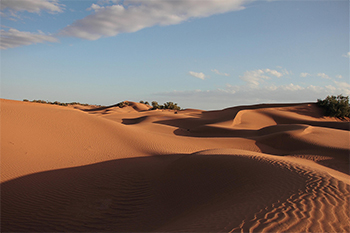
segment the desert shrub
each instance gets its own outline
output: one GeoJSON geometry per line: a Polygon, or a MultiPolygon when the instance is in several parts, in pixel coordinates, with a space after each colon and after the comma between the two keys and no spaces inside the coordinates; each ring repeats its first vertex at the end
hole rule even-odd
{"type": "Polygon", "coordinates": [[[151,106],[152,104],[152,109],[159,109],[160,107],[157,101],[152,101],[151,106]]]}
{"type": "Polygon", "coordinates": [[[327,96],[324,100],[318,99],[317,102],[318,106],[324,108],[326,117],[327,116],[329,116],[341,118],[350,117],[350,115],[349,96],[345,96],[341,95],[335,96],[331,95],[333,96],[327,96]]]}
{"type": "MultiPolygon", "coordinates": [[[[63,103],[56,101],[53,102],[41,100],[32,100],[31,102],[37,103],[41,103],[55,105],[64,106],[75,105],[90,106],[89,104],[82,104],[78,102],[63,103]]],[[[24,99],[23,100],[24,102],[28,102],[30,100],[24,99]]]]}
{"type": "Polygon", "coordinates": [[[125,101],[121,101],[123,102],[120,102],[116,105],[121,108],[125,107],[129,105],[129,102],[125,101]]]}
{"type": "Polygon", "coordinates": [[[164,103],[163,105],[159,105],[158,102],[154,101],[152,101],[152,110],[157,109],[168,109],[177,110],[181,110],[181,108],[176,104],[178,103],[168,102],[164,103]]]}
{"type": "Polygon", "coordinates": [[[43,100],[34,100],[31,102],[38,103],[43,103],[47,104],[47,102],[43,100]]]}
{"type": "Polygon", "coordinates": [[[164,102],[164,109],[169,109],[178,110],[182,109],[178,106],[177,107],[177,103],[170,102],[166,102],[165,104],[164,102]]]}
{"type": "Polygon", "coordinates": [[[148,101],[145,101],[141,100],[140,103],[148,105],[150,105],[148,101]]]}

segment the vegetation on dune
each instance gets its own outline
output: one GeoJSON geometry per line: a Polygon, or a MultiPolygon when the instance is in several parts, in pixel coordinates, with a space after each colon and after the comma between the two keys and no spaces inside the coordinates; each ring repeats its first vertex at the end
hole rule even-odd
{"type": "Polygon", "coordinates": [[[119,102],[116,106],[120,107],[121,108],[125,107],[129,105],[129,102],[125,101],[121,101],[123,102],[119,102]]]}
{"type": "Polygon", "coordinates": [[[164,103],[163,105],[159,105],[157,101],[152,101],[152,110],[157,109],[168,109],[177,110],[181,110],[181,107],[178,106],[177,103],[169,102],[164,103]]]}
{"type": "MultiPolygon", "coordinates": [[[[63,103],[56,101],[53,102],[41,100],[34,100],[30,101],[27,99],[23,99],[24,102],[26,102],[40,103],[47,104],[56,105],[63,106],[76,105],[87,106],[91,106],[88,104],[84,103],[84,104],[77,102],[63,103]]],[[[100,106],[99,104],[98,106],[100,106]]]]}
{"type": "Polygon", "coordinates": [[[324,114],[327,116],[336,117],[341,118],[350,117],[350,113],[349,96],[345,96],[341,95],[335,96],[331,95],[333,96],[327,96],[324,100],[318,99],[317,102],[318,106],[324,108],[325,112],[324,114]]]}
{"type": "MultiPolygon", "coordinates": [[[[176,104],[178,103],[168,102],[167,102],[162,105],[158,104],[158,102],[156,101],[152,101],[151,104],[152,107],[151,110],[160,109],[168,109],[177,110],[181,110],[181,107],[176,104]]],[[[140,103],[148,105],[150,105],[148,101],[145,101],[141,100],[140,103]]]]}
{"type": "Polygon", "coordinates": [[[140,102],[140,103],[148,105],[150,105],[148,101],[145,101],[145,103],[142,99],[140,102]]]}
{"type": "MultiPolygon", "coordinates": [[[[55,105],[64,106],[75,105],[88,106],[92,106],[88,104],[82,104],[78,102],[63,103],[56,101],[53,102],[41,100],[34,100],[30,101],[27,99],[23,99],[23,102],[28,102],[39,103],[55,105]]],[[[163,105],[159,105],[157,101],[152,101],[151,106],[152,104],[152,106],[151,110],[160,109],[166,109],[177,110],[181,110],[181,108],[176,104],[178,103],[168,102],[164,103],[163,105]]],[[[121,108],[131,105],[130,104],[128,101],[123,101],[118,103],[115,105],[121,108]]],[[[140,103],[148,105],[150,105],[148,101],[142,101],[141,99],[140,103]]],[[[95,105],[93,106],[103,107],[105,107],[100,105],[95,105]]]]}

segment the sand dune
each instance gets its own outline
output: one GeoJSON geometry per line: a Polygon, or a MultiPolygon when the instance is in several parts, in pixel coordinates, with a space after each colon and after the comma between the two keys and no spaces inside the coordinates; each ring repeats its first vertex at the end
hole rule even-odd
{"type": "Polygon", "coordinates": [[[350,144],[349,122],[322,116],[322,111],[314,104],[268,104],[236,107],[215,111],[205,111],[190,109],[181,111],[161,110],[150,110],[148,105],[130,102],[129,106],[122,108],[112,106],[100,108],[82,107],[65,107],[1,99],[1,231],[42,232],[82,231],[145,232],[315,232],[350,232],[349,200],[350,196],[349,161],[350,144]]]}

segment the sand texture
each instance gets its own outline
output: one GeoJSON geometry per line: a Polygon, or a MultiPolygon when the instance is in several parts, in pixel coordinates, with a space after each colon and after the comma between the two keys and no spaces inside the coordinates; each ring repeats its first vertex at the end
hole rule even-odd
{"type": "Polygon", "coordinates": [[[315,103],[297,104],[267,104],[235,107],[216,111],[205,111],[190,109],[180,111],[164,110],[151,110],[144,104],[130,102],[130,106],[122,108],[115,106],[95,108],[79,106],[66,107],[1,99],[1,232],[231,232],[350,232],[350,187],[349,164],[350,142],[349,121],[325,117],[315,103]]]}

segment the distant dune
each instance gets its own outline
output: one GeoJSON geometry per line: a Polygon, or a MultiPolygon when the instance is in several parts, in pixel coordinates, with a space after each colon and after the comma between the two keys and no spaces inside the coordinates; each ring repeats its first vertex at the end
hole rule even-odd
{"type": "Polygon", "coordinates": [[[60,232],[64,231],[97,232],[249,232],[350,232],[350,175],[349,167],[350,143],[350,121],[322,116],[322,111],[315,103],[297,104],[266,104],[234,107],[216,111],[206,111],[191,109],[178,111],[170,110],[149,110],[149,106],[139,103],[130,102],[129,106],[122,108],[115,106],[95,108],[87,106],[60,106],[1,99],[1,232],[60,232]]]}

